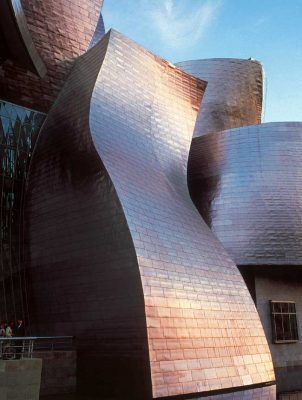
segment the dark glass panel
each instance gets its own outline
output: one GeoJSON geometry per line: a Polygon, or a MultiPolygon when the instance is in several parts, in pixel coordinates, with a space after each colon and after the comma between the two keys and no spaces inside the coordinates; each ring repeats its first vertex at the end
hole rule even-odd
{"type": "Polygon", "coordinates": [[[274,308],[274,312],[281,313],[282,311],[282,303],[273,303],[274,308]]]}
{"type": "Polygon", "coordinates": [[[289,303],[281,303],[282,313],[288,313],[289,311],[289,303]]]}
{"type": "Polygon", "coordinates": [[[285,341],[298,340],[298,333],[296,315],[296,310],[295,303],[289,302],[277,302],[271,301],[271,309],[272,327],[274,336],[273,341],[285,341]]]}
{"type": "Polygon", "coordinates": [[[0,209],[0,297],[0,314],[1,318],[14,319],[17,317],[16,312],[20,317],[21,313],[22,284],[20,286],[20,269],[21,263],[20,254],[20,242],[22,229],[21,226],[22,205],[23,194],[29,161],[38,133],[46,115],[0,100],[0,192],[1,196],[0,209]]]}
{"type": "Polygon", "coordinates": [[[284,336],[283,340],[290,340],[294,339],[292,337],[290,319],[290,315],[288,314],[284,314],[282,315],[283,319],[284,336]]]}
{"type": "Polygon", "coordinates": [[[296,316],[295,314],[291,314],[290,317],[290,321],[292,336],[292,340],[298,340],[298,336],[297,323],[296,316]]]}
{"type": "Polygon", "coordinates": [[[274,317],[275,321],[275,340],[283,340],[283,330],[282,315],[278,314],[277,313],[274,317]]]}

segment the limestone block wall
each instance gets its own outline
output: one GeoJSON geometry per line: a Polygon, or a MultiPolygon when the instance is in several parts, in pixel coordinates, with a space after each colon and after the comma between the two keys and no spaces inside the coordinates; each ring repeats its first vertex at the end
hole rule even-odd
{"type": "Polygon", "coordinates": [[[41,380],[42,359],[25,359],[21,360],[7,360],[9,361],[0,360],[0,400],[22,400],[26,399],[35,400],[39,400],[39,396],[41,380]]]}

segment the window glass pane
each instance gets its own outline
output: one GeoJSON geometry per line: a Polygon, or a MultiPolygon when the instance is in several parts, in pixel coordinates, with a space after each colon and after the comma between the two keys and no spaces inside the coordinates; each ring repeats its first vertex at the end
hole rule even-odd
{"type": "Polygon", "coordinates": [[[290,339],[294,340],[298,340],[297,323],[296,319],[296,315],[292,314],[290,316],[290,324],[291,326],[292,338],[290,339]]]}
{"type": "Polygon", "coordinates": [[[282,311],[282,306],[281,308],[282,303],[274,303],[274,308],[275,312],[281,313],[282,311]]]}
{"type": "Polygon", "coordinates": [[[279,303],[280,305],[280,309],[282,313],[287,312],[288,312],[288,308],[287,304],[282,302],[283,303],[279,303]]]}
{"type": "Polygon", "coordinates": [[[296,310],[295,303],[291,302],[277,302],[271,301],[271,312],[273,335],[273,341],[285,341],[298,340],[298,333],[296,315],[296,310]]]}
{"type": "Polygon", "coordinates": [[[283,317],[283,322],[284,336],[284,340],[290,340],[292,339],[290,323],[290,316],[289,314],[285,314],[281,317],[283,317]]]}
{"type": "Polygon", "coordinates": [[[283,328],[282,319],[282,315],[278,314],[276,314],[275,317],[275,328],[276,340],[283,340],[283,328]]]}

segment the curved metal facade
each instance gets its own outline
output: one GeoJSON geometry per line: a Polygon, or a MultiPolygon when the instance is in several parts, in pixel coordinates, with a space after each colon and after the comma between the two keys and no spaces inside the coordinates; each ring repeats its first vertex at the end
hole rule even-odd
{"type": "Polygon", "coordinates": [[[180,62],[176,65],[185,71],[195,76],[208,82],[207,88],[197,120],[194,137],[204,135],[210,133],[247,125],[261,124],[263,96],[263,68],[259,61],[238,59],[206,59],[200,60],[180,62]]]}
{"type": "MultiPolygon", "coordinates": [[[[3,0],[0,7],[2,17],[5,16],[1,9],[7,4],[15,13],[17,26],[22,35],[22,39],[25,49],[22,53],[18,48],[13,49],[15,53],[10,60],[8,50],[13,48],[13,39],[10,33],[15,31],[10,29],[8,34],[3,36],[5,42],[2,52],[7,52],[4,58],[9,57],[0,67],[0,98],[31,108],[45,112],[49,110],[63,85],[71,69],[74,60],[79,56],[85,53],[96,29],[103,1],[97,0],[3,0]],[[35,62],[38,67],[42,59],[48,73],[42,77],[28,73],[29,61],[35,62]],[[17,58],[18,62],[14,62],[17,58]]],[[[1,30],[7,31],[9,20],[0,17],[1,30]]]]}
{"type": "Polygon", "coordinates": [[[206,83],[185,73],[147,51],[115,31],[110,31],[96,46],[78,60],[59,98],[48,117],[34,155],[29,182],[29,195],[27,205],[30,243],[29,268],[32,319],[35,323],[35,333],[72,334],[78,338],[79,358],[79,383],[86,391],[90,386],[86,382],[99,382],[98,393],[114,393],[117,398],[146,399],[205,392],[260,387],[271,384],[269,388],[254,390],[257,395],[263,390],[269,398],[274,398],[274,374],[270,354],[256,309],[238,270],[201,218],[190,199],[186,176],[187,160],[198,109],[206,83]]]}
{"type": "Polygon", "coordinates": [[[189,186],[194,203],[212,230],[238,265],[302,265],[302,250],[300,245],[302,238],[301,216],[302,212],[302,189],[301,185],[302,167],[302,122],[285,122],[283,123],[269,123],[224,131],[195,138],[192,144],[188,168],[189,186]]]}

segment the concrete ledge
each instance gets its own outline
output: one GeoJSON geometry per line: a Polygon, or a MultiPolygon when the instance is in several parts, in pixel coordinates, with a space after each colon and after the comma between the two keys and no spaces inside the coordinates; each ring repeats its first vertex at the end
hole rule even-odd
{"type": "Polygon", "coordinates": [[[42,359],[24,359],[22,360],[0,360],[0,400],[39,400],[40,387],[41,383],[42,359]]]}

